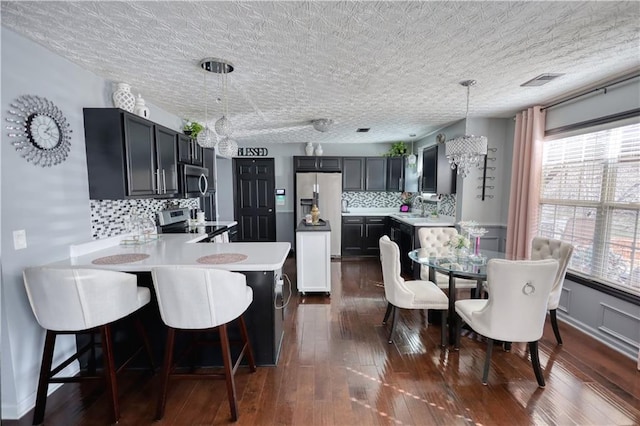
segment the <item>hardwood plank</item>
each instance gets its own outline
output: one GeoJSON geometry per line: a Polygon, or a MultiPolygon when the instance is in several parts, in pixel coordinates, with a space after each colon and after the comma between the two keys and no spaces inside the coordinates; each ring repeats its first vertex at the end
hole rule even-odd
{"type": "MultiPolygon", "coordinates": [[[[381,324],[386,308],[379,259],[331,261],[332,297],[308,294],[303,298],[295,292],[285,310],[284,337],[278,367],[260,367],[253,375],[241,366],[236,376],[239,411],[238,425],[326,425],[471,424],[494,425],[532,424],[596,424],[619,425],[640,424],[640,375],[635,362],[560,321],[564,345],[558,346],[548,323],[540,344],[540,360],[547,386],[543,390],[537,387],[526,345],[514,343],[509,353],[495,346],[487,387],[481,384],[486,345],[484,338],[465,330],[459,351],[440,347],[440,325],[429,324],[426,312],[402,309],[393,345],[387,343],[388,327],[381,324]]],[[[119,397],[122,415],[119,425],[208,425],[229,424],[230,418],[226,390],[223,381],[171,381],[164,420],[153,422],[159,378],[143,371],[125,371],[118,375],[119,397]]],[[[46,425],[97,425],[106,423],[109,407],[102,384],[66,384],[48,398],[45,420],[46,425]]],[[[8,426],[31,425],[31,411],[18,421],[2,421],[8,426]]],[[[288,259],[283,269],[295,283],[295,260],[288,259]]]]}

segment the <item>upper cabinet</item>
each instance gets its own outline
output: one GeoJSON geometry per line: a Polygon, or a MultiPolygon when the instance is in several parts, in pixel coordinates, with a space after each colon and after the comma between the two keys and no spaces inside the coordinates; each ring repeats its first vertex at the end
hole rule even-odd
{"type": "Polygon", "coordinates": [[[386,190],[392,192],[399,191],[401,192],[405,190],[405,157],[401,156],[402,157],[387,157],[387,175],[386,190]]]}
{"type": "Polygon", "coordinates": [[[365,157],[365,190],[370,191],[386,191],[387,187],[386,185],[387,181],[387,157],[365,157]]]}
{"type": "Polygon", "coordinates": [[[446,157],[444,144],[438,144],[423,149],[423,163],[422,192],[438,194],[451,194],[456,192],[456,171],[451,168],[446,157]]]}
{"type": "Polygon", "coordinates": [[[386,157],[343,157],[343,191],[386,191],[386,157]]]}
{"type": "Polygon", "coordinates": [[[342,157],[307,156],[294,156],[294,172],[342,172],[342,157]]]}
{"type": "Polygon", "coordinates": [[[178,195],[178,184],[176,140],[177,132],[120,109],[114,108],[84,108],[85,141],[89,183],[89,194],[91,199],[119,199],[152,197],[159,198],[170,198],[178,195]]]}
{"type": "Polygon", "coordinates": [[[342,173],[343,185],[343,191],[360,191],[364,190],[364,183],[365,175],[364,171],[365,167],[365,158],[361,157],[343,157],[343,169],[342,173]]]}
{"type": "Polygon", "coordinates": [[[199,166],[203,166],[203,148],[198,144],[196,140],[186,135],[182,134],[177,134],[178,152],[178,160],[179,162],[191,164],[199,166]]]}

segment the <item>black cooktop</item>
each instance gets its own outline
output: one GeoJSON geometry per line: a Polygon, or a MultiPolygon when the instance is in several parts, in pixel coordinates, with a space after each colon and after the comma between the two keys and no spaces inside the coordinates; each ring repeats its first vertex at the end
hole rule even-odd
{"type": "Polygon", "coordinates": [[[178,223],[159,227],[158,232],[161,233],[183,233],[206,234],[210,237],[212,237],[222,233],[227,230],[227,226],[217,225],[207,225],[192,227],[190,227],[186,221],[178,223]]]}

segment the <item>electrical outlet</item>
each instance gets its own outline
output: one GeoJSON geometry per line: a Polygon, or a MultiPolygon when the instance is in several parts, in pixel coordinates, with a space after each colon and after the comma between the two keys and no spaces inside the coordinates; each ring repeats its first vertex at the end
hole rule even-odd
{"type": "Polygon", "coordinates": [[[14,249],[17,250],[23,249],[27,248],[26,234],[26,230],[15,230],[17,231],[13,231],[14,249]]]}

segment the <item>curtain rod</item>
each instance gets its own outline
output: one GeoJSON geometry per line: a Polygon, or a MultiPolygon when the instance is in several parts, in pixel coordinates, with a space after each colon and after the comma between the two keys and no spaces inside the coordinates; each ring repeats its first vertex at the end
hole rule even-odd
{"type": "Polygon", "coordinates": [[[541,108],[541,112],[547,109],[573,100],[586,95],[603,90],[605,95],[607,92],[607,88],[611,87],[624,82],[640,77],[640,72],[635,74],[627,77],[607,84],[601,87],[598,87],[586,92],[578,94],[554,103],[550,105],[545,106],[541,108]]]}

